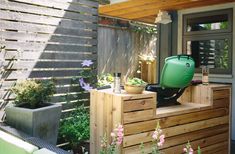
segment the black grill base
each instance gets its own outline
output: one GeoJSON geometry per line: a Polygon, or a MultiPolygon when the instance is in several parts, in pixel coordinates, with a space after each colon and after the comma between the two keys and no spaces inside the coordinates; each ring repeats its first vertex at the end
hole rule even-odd
{"type": "Polygon", "coordinates": [[[153,84],[149,84],[148,86],[147,84],[146,90],[149,91],[156,92],[157,94],[157,107],[163,107],[176,105],[180,105],[180,104],[177,100],[183,93],[185,89],[186,88],[164,88],[164,89],[159,85],[153,84]]]}

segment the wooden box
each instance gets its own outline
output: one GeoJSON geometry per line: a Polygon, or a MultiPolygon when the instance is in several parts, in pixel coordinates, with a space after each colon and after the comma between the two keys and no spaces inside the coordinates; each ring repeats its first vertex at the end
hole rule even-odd
{"type": "Polygon", "coordinates": [[[231,87],[230,85],[220,84],[215,84],[203,85],[202,84],[195,86],[191,86],[187,88],[186,89],[183,95],[179,98],[179,102],[182,103],[192,103],[203,104],[214,105],[218,106],[221,103],[229,105],[231,93],[231,87]]]}
{"type": "MultiPolygon", "coordinates": [[[[144,91],[142,94],[128,94],[123,91],[122,94],[114,94],[111,89],[106,90],[95,90],[91,91],[91,144],[91,153],[99,153],[101,142],[101,138],[106,134],[108,137],[108,142],[110,139],[109,135],[116,125],[121,124],[125,127],[126,123],[127,124],[144,121],[154,119],[156,116],[156,93],[144,91]]],[[[125,135],[124,138],[125,141],[125,135]]]]}

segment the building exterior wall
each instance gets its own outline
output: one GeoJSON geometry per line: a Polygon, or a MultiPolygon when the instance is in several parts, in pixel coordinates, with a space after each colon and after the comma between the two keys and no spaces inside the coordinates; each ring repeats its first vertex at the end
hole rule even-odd
{"type": "MultiPolygon", "coordinates": [[[[232,85],[232,122],[231,127],[232,125],[232,129],[231,136],[232,134],[232,139],[235,140],[235,76],[234,78],[235,72],[235,30],[233,29],[233,38],[232,43],[233,47],[232,52],[233,50],[232,57],[233,61],[232,68],[232,74],[228,75],[220,75],[210,74],[209,78],[210,82],[216,82],[231,83],[232,85]]],[[[219,5],[216,5],[204,7],[195,8],[191,9],[187,9],[178,11],[178,52],[179,54],[182,53],[182,40],[183,28],[182,30],[183,24],[183,15],[185,14],[201,12],[208,11],[225,9],[232,8],[233,10],[233,26],[234,28],[235,22],[235,4],[234,2],[232,3],[223,4],[219,5]]],[[[195,74],[194,79],[201,79],[201,74],[195,74]]]]}

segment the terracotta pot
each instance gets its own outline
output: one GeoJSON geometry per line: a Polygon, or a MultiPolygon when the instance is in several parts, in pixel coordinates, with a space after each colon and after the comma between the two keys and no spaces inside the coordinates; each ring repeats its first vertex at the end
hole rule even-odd
{"type": "Polygon", "coordinates": [[[129,85],[125,84],[124,87],[125,91],[130,94],[141,94],[144,90],[146,86],[145,85],[141,86],[129,85]]]}

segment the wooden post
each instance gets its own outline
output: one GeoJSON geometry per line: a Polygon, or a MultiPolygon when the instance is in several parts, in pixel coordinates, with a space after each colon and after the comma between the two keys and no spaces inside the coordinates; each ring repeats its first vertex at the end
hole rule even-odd
{"type": "Polygon", "coordinates": [[[143,61],[142,59],[141,64],[141,79],[150,84],[156,83],[156,60],[155,60],[150,63],[146,62],[148,61],[143,61]]]}

